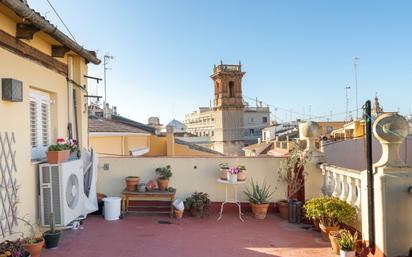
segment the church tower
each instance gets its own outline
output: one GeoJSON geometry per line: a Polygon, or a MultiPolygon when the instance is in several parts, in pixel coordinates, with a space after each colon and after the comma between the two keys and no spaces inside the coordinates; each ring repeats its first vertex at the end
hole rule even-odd
{"type": "Polygon", "coordinates": [[[214,143],[213,149],[230,156],[238,156],[243,155],[242,146],[243,148],[243,141],[244,127],[243,123],[244,115],[244,107],[242,93],[242,78],[245,73],[241,69],[241,64],[237,65],[227,65],[222,63],[214,68],[211,77],[214,83],[214,99],[215,121],[215,126],[213,139],[214,143]]]}

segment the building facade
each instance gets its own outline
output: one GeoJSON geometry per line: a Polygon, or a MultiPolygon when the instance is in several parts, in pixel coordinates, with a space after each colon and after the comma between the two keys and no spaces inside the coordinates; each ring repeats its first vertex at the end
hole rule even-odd
{"type": "Polygon", "coordinates": [[[242,79],[245,73],[241,69],[241,65],[227,65],[222,63],[214,68],[211,76],[214,86],[214,96],[213,107],[200,107],[198,111],[186,115],[184,122],[187,132],[200,137],[208,137],[214,150],[218,151],[227,155],[243,155],[243,151],[241,150],[244,146],[256,143],[261,136],[261,131],[270,124],[270,111],[268,107],[264,107],[261,103],[257,102],[255,107],[250,106],[244,101],[242,93],[242,79]]]}

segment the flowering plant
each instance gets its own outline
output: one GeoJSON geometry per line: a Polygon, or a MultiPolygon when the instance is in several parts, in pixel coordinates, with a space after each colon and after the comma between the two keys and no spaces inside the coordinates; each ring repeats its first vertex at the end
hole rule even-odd
{"type": "Polygon", "coordinates": [[[26,256],[26,253],[22,246],[22,240],[12,241],[7,240],[1,243],[0,244],[0,256],[15,257],[19,257],[26,256]]]}
{"type": "Polygon", "coordinates": [[[230,167],[228,172],[233,175],[237,174],[242,170],[238,167],[230,167]]]}
{"type": "Polygon", "coordinates": [[[59,151],[70,150],[70,152],[79,152],[79,151],[76,139],[71,139],[57,138],[56,143],[49,146],[48,151],[59,151]]]}

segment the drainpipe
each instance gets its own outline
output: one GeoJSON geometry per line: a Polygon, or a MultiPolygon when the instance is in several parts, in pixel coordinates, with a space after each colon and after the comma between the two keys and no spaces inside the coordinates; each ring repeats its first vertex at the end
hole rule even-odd
{"type": "Polygon", "coordinates": [[[366,118],[365,116],[366,122],[365,120],[366,126],[366,149],[367,171],[367,182],[368,204],[368,222],[369,244],[368,248],[374,251],[375,243],[375,228],[374,205],[374,179],[373,175],[372,154],[372,126],[371,107],[371,103],[369,99],[365,104],[366,118]]]}
{"type": "Polygon", "coordinates": [[[71,139],[75,138],[74,137],[73,132],[73,114],[74,110],[73,101],[73,83],[70,81],[73,81],[73,57],[68,55],[67,59],[68,75],[67,85],[67,89],[68,113],[68,137],[71,139]]]}

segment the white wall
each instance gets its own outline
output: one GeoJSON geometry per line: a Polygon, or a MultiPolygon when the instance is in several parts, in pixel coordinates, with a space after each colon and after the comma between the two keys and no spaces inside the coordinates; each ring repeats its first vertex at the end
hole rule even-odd
{"type": "Polygon", "coordinates": [[[177,188],[177,197],[184,199],[189,196],[193,191],[202,191],[208,193],[213,201],[223,201],[225,194],[225,186],[217,182],[218,176],[218,163],[227,162],[231,165],[236,165],[241,164],[246,166],[248,179],[246,185],[240,185],[238,189],[240,201],[248,202],[244,194],[245,187],[250,185],[250,177],[259,182],[266,181],[273,189],[278,188],[272,198],[272,202],[284,198],[284,186],[277,183],[277,171],[281,161],[283,158],[261,157],[249,158],[245,157],[241,158],[201,157],[194,158],[178,157],[129,157],[125,158],[109,157],[111,158],[103,157],[99,159],[99,166],[97,186],[97,191],[112,196],[119,196],[124,187],[124,177],[132,175],[139,176],[142,182],[146,182],[150,179],[155,179],[155,168],[165,166],[169,164],[172,166],[173,176],[170,181],[170,186],[177,188]],[[103,170],[103,164],[109,164],[109,170],[103,170]]]}
{"type": "MultiPolygon", "coordinates": [[[[358,139],[348,140],[344,141],[330,142],[325,143],[324,150],[325,148],[326,159],[328,163],[341,167],[358,170],[366,170],[366,160],[365,143],[363,138],[358,139]]],[[[412,135],[409,135],[403,143],[400,148],[400,156],[408,165],[412,167],[412,135]]],[[[375,162],[379,160],[382,154],[382,148],[379,142],[373,137],[372,151],[373,153],[373,161],[375,162]]]]}

